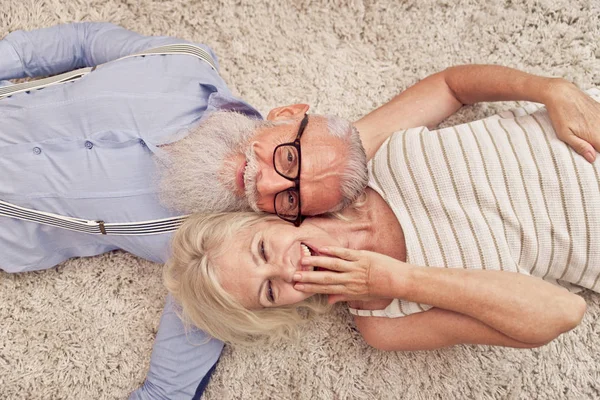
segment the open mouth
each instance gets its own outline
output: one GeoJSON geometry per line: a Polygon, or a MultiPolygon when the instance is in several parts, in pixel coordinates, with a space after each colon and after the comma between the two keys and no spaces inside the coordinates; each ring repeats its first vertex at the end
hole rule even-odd
{"type": "MultiPolygon", "coordinates": [[[[303,243],[300,243],[301,250],[304,257],[309,257],[315,255],[315,252],[307,245],[303,243]]],[[[314,271],[316,267],[312,266],[302,266],[302,269],[308,271],[314,271]]]]}
{"type": "MultiPolygon", "coordinates": [[[[306,244],[304,243],[300,243],[301,248],[303,256],[305,257],[314,256],[319,256],[320,254],[315,250],[306,244]]],[[[303,266],[303,270],[310,271],[326,271],[327,269],[316,266],[303,266]]]]}

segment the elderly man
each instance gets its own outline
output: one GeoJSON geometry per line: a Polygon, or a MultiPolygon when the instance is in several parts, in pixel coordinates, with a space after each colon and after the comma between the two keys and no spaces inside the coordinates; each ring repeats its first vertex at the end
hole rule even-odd
{"type": "MultiPolygon", "coordinates": [[[[272,109],[265,122],[254,108],[232,95],[218,73],[217,60],[209,47],[196,45],[209,55],[203,60],[184,54],[151,55],[116,59],[159,46],[187,43],[179,39],[164,37],[145,37],[106,23],[84,23],[59,26],[30,32],[12,32],[0,44],[0,86],[11,88],[8,79],[45,76],[85,67],[97,67],[79,80],[0,98],[0,200],[21,207],[67,216],[109,222],[134,222],[166,218],[198,211],[242,210],[250,208],[278,214],[282,218],[299,225],[303,215],[313,215],[341,209],[359,196],[367,182],[366,162],[390,134],[399,129],[422,125],[434,126],[468,102],[502,100],[530,100],[546,103],[558,134],[589,160],[595,158],[594,139],[585,140],[587,132],[580,105],[585,96],[565,81],[537,77],[506,68],[490,66],[454,67],[427,78],[355,123],[331,116],[306,115],[309,106],[298,104],[272,109]]],[[[116,236],[92,235],[14,218],[0,217],[0,268],[11,273],[49,268],[71,257],[92,256],[119,248],[151,261],[164,262],[168,256],[170,234],[116,236]]],[[[223,345],[213,339],[205,343],[202,331],[185,332],[169,298],[161,320],[146,383],[130,397],[134,399],[185,399],[200,397],[223,345]]]]}

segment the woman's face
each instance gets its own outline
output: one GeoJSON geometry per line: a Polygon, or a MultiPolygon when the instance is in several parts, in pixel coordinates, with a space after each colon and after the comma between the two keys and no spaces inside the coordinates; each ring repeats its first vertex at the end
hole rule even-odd
{"type": "Polygon", "coordinates": [[[294,304],[304,300],[312,295],[295,290],[293,276],[297,271],[312,270],[312,267],[301,266],[301,258],[323,246],[340,246],[340,243],[323,230],[312,223],[310,219],[297,228],[291,224],[280,220],[262,221],[247,229],[241,231],[229,241],[222,243],[227,252],[214,260],[219,280],[224,289],[248,309],[256,309],[294,304]]]}

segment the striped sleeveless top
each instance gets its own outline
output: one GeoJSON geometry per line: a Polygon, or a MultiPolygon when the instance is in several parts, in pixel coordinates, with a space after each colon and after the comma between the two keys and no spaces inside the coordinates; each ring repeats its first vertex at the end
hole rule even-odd
{"type": "MultiPolygon", "coordinates": [[[[600,155],[592,165],[557,138],[545,108],[529,102],[525,107],[478,121],[434,131],[421,127],[397,132],[382,145],[369,165],[370,187],[379,193],[396,215],[404,231],[408,263],[421,266],[512,271],[536,276],[576,292],[586,288],[600,292],[600,155]]],[[[399,317],[426,310],[432,306],[396,299],[384,310],[350,310],[354,315],[399,317]]],[[[600,101],[600,90],[594,89],[587,91],[595,100],[600,101]]]]}

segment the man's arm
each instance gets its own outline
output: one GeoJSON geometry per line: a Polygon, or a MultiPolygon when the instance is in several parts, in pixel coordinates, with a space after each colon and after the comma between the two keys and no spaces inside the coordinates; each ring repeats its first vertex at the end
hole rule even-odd
{"type": "Polygon", "coordinates": [[[188,43],[184,40],[168,37],[162,37],[144,36],[110,23],[101,23],[86,22],[61,25],[30,31],[15,31],[7,35],[0,43],[0,80],[53,75],[85,67],[91,67],[150,48],[175,43],[188,43]]]}
{"type": "Polygon", "coordinates": [[[151,356],[150,367],[144,384],[130,395],[129,400],[188,400],[199,398],[208,379],[205,379],[217,361],[223,348],[223,343],[214,339],[210,339],[207,335],[195,328],[190,328],[187,333],[182,322],[175,312],[175,303],[172,297],[168,295],[151,356]]]}
{"type": "Polygon", "coordinates": [[[595,160],[595,149],[600,151],[600,135],[593,136],[592,126],[600,120],[600,106],[572,84],[563,79],[541,77],[506,67],[490,65],[465,65],[452,67],[427,77],[354,123],[360,133],[369,159],[373,157],[380,146],[391,134],[399,130],[420,126],[433,128],[464,105],[479,102],[504,101],[530,101],[544,103],[547,107],[558,137],[569,144],[589,161],[595,160]]]}

